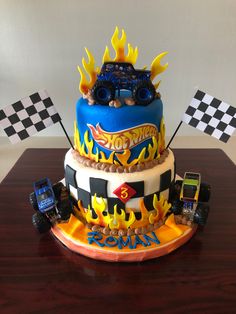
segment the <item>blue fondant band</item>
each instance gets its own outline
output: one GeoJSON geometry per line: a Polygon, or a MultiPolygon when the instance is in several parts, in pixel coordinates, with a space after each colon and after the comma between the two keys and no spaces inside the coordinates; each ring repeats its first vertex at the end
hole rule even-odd
{"type": "MultiPolygon", "coordinates": [[[[156,127],[158,132],[160,131],[160,125],[163,115],[163,105],[161,99],[155,99],[152,103],[147,106],[136,105],[130,106],[124,104],[119,108],[110,107],[105,105],[88,105],[87,99],[80,98],[77,103],[76,108],[77,125],[80,136],[81,143],[84,144],[84,135],[86,131],[88,131],[90,141],[93,137],[91,131],[88,125],[92,125],[95,129],[98,124],[105,132],[119,132],[145,124],[149,124],[156,127]]],[[[131,160],[138,157],[143,148],[148,146],[152,141],[151,137],[131,148],[131,160]]],[[[106,157],[110,156],[111,151],[94,141],[93,153],[96,153],[96,149],[105,153],[106,157]]],[[[125,97],[126,93],[122,91],[122,96],[125,97]]]]}

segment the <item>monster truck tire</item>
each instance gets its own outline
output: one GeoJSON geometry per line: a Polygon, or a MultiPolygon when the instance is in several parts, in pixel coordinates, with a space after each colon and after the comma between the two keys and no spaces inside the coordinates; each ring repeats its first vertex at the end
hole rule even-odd
{"type": "Polygon", "coordinates": [[[172,206],[170,210],[174,215],[178,215],[181,214],[183,207],[183,202],[179,200],[175,199],[177,200],[175,200],[172,202],[172,206]]]}
{"type": "Polygon", "coordinates": [[[52,186],[54,194],[56,199],[59,199],[61,192],[61,191],[64,186],[62,182],[59,182],[57,183],[52,186]]]}
{"type": "Polygon", "coordinates": [[[30,203],[35,210],[38,210],[38,205],[35,193],[33,192],[29,195],[29,199],[30,203]]]}
{"type": "Polygon", "coordinates": [[[115,87],[113,83],[108,81],[97,81],[91,90],[92,96],[96,103],[104,105],[108,105],[111,100],[114,100],[115,96],[115,87]]]}
{"type": "Polygon", "coordinates": [[[136,86],[134,86],[132,93],[133,98],[138,105],[147,105],[151,103],[155,97],[156,92],[155,89],[154,85],[151,82],[147,81],[141,81],[143,82],[139,82],[136,86]]]}
{"type": "Polygon", "coordinates": [[[58,212],[62,220],[67,220],[69,219],[72,212],[71,204],[69,200],[63,200],[60,204],[60,206],[58,208],[58,212]]]}
{"type": "Polygon", "coordinates": [[[210,198],[210,196],[211,190],[210,185],[209,185],[205,183],[201,183],[200,187],[199,198],[199,202],[208,202],[210,198]]]}
{"type": "Polygon", "coordinates": [[[170,190],[170,192],[169,201],[172,202],[176,200],[179,200],[180,193],[182,185],[182,180],[177,180],[173,185],[170,190]]]}
{"type": "Polygon", "coordinates": [[[179,197],[182,186],[183,181],[181,180],[176,180],[174,184],[174,187],[176,192],[178,196],[179,197]]]}
{"type": "Polygon", "coordinates": [[[208,216],[209,210],[209,206],[207,204],[199,203],[198,202],[197,208],[194,215],[194,223],[199,224],[197,225],[204,226],[206,224],[208,216]]]}
{"type": "Polygon", "coordinates": [[[37,229],[39,233],[43,233],[48,232],[51,228],[51,224],[47,218],[41,213],[40,212],[36,212],[32,217],[32,222],[33,226],[37,229]]]}

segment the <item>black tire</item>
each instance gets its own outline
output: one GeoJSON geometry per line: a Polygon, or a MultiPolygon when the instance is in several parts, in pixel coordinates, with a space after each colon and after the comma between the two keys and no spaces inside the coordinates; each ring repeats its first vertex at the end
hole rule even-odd
{"type": "Polygon", "coordinates": [[[113,83],[108,81],[97,81],[94,85],[91,91],[93,99],[94,99],[97,104],[106,105],[108,105],[111,100],[114,100],[115,96],[115,87],[113,83]]]}
{"type": "Polygon", "coordinates": [[[175,190],[179,197],[180,193],[182,186],[183,181],[181,180],[176,180],[174,186],[175,186],[175,190]]]}
{"type": "Polygon", "coordinates": [[[140,82],[133,88],[132,93],[133,98],[135,101],[137,105],[141,105],[145,106],[151,103],[155,97],[156,92],[155,89],[154,85],[149,81],[143,81],[141,82],[140,82]]]}
{"type": "Polygon", "coordinates": [[[179,200],[181,188],[182,186],[182,182],[184,181],[180,180],[177,180],[173,185],[170,190],[170,194],[169,201],[172,202],[178,200],[179,200]]]}
{"type": "Polygon", "coordinates": [[[211,189],[210,185],[205,183],[201,183],[200,187],[199,198],[199,202],[208,202],[210,198],[211,190],[211,189]]]}
{"type": "Polygon", "coordinates": [[[69,200],[65,200],[61,202],[59,207],[58,208],[58,212],[62,220],[67,220],[69,219],[72,212],[71,202],[69,200]]]}
{"type": "Polygon", "coordinates": [[[208,216],[209,210],[209,206],[206,204],[199,203],[197,206],[197,208],[194,215],[194,223],[199,224],[197,225],[204,226],[206,224],[208,216]]]}
{"type": "Polygon", "coordinates": [[[183,207],[183,202],[182,202],[179,200],[175,200],[172,202],[172,206],[170,210],[174,215],[178,215],[181,214],[183,207]]]}
{"type": "Polygon", "coordinates": [[[62,182],[59,182],[57,183],[52,186],[55,197],[57,200],[60,198],[61,191],[64,186],[62,182]]]}
{"type": "Polygon", "coordinates": [[[34,192],[33,192],[29,195],[29,199],[30,203],[35,210],[39,210],[37,201],[36,196],[34,192]]]}
{"type": "Polygon", "coordinates": [[[32,222],[33,226],[37,229],[39,233],[43,233],[48,232],[51,228],[51,224],[49,220],[40,212],[36,212],[32,217],[32,222]]]}

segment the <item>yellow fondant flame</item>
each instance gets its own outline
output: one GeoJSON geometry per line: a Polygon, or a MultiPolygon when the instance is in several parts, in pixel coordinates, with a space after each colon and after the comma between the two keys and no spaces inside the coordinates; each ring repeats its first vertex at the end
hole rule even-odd
{"type": "Polygon", "coordinates": [[[74,138],[75,148],[80,154],[80,155],[88,158],[97,162],[105,162],[105,163],[121,165],[126,167],[144,163],[145,162],[160,158],[160,154],[165,148],[165,127],[163,117],[160,125],[160,132],[158,132],[157,137],[152,136],[152,143],[149,144],[148,147],[144,147],[137,158],[136,158],[131,161],[129,161],[131,154],[131,150],[127,149],[120,153],[113,151],[106,157],[105,153],[98,150],[98,147],[96,147],[96,151],[94,154],[94,140],[89,138],[89,134],[88,129],[85,133],[83,143],[81,143],[80,135],[75,121],[74,126],[74,138]]]}
{"type": "Polygon", "coordinates": [[[131,212],[129,216],[129,220],[126,220],[126,214],[124,210],[122,208],[121,213],[122,214],[118,214],[117,209],[117,205],[115,205],[114,208],[114,214],[109,216],[113,217],[112,218],[111,223],[110,221],[109,228],[112,229],[128,229],[132,224],[135,220],[136,219],[134,214],[133,211],[131,212]]]}
{"type": "Polygon", "coordinates": [[[95,68],[95,60],[91,52],[86,48],[85,49],[88,59],[88,63],[83,57],[82,62],[84,70],[80,67],[78,65],[78,70],[80,74],[81,78],[79,88],[81,93],[83,94],[87,94],[89,89],[91,89],[93,86],[96,80],[97,75],[99,71],[99,68],[95,68]],[[86,77],[86,72],[89,78],[89,82],[86,77]],[[84,71],[85,69],[85,73],[84,71]]]}
{"type": "Polygon", "coordinates": [[[84,142],[85,143],[81,144],[80,135],[76,125],[76,123],[74,123],[74,142],[76,150],[80,153],[80,155],[88,158],[97,162],[100,161],[99,156],[99,152],[97,147],[96,149],[96,153],[93,153],[94,142],[93,139],[89,140],[89,134],[88,130],[85,132],[84,137],[84,142]]]}
{"type": "Polygon", "coordinates": [[[164,151],[165,147],[165,128],[164,119],[162,118],[160,125],[160,129],[158,143],[158,150],[160,153],[164,151]]]}
{"type": "Polygon", "coordinates": [[[109,225],[111,221],[111,219],[110,215],[103,215],[103,213],[105,210],[107,206],[107,204],[103,198],[97,198],[96,193],[92,198],[92,206],[94,209],[97,216],[97,218],[93,218],[92,215],[92,211],[89,209],[86,215],[86,219],[88,223],[91,223],[102,226],[104,227],[109,225]]]}
{"type": "Polygon", "coordinates": [[[170,204],[166,201],[162,195],[161,195],[159,199],[158,198],[156,194],[155,193],[153,200],[153,207],[154,207],[156,211],[155,215],[152,213],[150,214],[149,221],[152,225],[153,224],[157,222],[161,219],[163,220],[168,212],[171,206],[171,204],[170,204]]]}
{"type": "Polygon", "coordinates": [[[156,212],[149,212],[146,208],[144,204],[144,199],[140,197],[139,206],[140,204],[141,219],[137,221],[133,210],[129,208],[129,217],[127,220],[125,210],[121,209],[121,213],[119,214],[117,209],[117,205],[114,206],[114,213],[110,214],[107,210],[107,201],[101,197],[97,197],[96,194],[92,198],[92,208],[96,214],[96,218],[93,218],[92,213],[90,206],[86,210],[79,199],[78,204],[78,208],[80,209],[75,211],[75,215],[82,220],[83,220],[94,225],[98,225],[104,227],[108,227],[111,229],[126,229],[131,228],[133,229],[148,226],[150,223],[153,224],[157,222],[161,219],[163,220],[167,213],[171,205],[162,197],[158,200],[158,197],[154,194],[153,203],[156,212]]]}
{"type": "Polygon", "coordinates": [[[133,48],[128,42],[128,51],[126,56],[125,54],[126,34],[123,28],[122,31],[120,39],[119,37],[119,31],[118,27],[116,27],[111,39],[111,43],[113,48],[115,52],[115,57],[112,59],[110,56],[110,52],[108,46],[106,46],[105,51],[103,57],[103,63],[106,62],[110,61],[123,62],[128,62],[133,64],[133,66],[136,62],[138,57],[138,49],[137,47],[133,48]]]}
{"type": "Polygon", "coordinates": [[[115,155],[122,166],[123,165],[129,166],[136,165],[138,162],[138,158],[134,159],[130,162],[128,162],[129,159],[131,155],[131,151],[129,149],[125,149],[123,153],[116,153],[115,155]]]}
{"type": "MultiPolygon", "coordinates": [[[[155,80],[153,79],[159,74],[165,71],[168,66],[168,63],[166,63],[163,67],[160,62],[161,62],[161,59],[169,52],[164,52],[160,54],[156,57],[154,59],[151,65],[151,80],[155,80]]],[[[159,83],[158,84],[159,86],[159,83]]]]}

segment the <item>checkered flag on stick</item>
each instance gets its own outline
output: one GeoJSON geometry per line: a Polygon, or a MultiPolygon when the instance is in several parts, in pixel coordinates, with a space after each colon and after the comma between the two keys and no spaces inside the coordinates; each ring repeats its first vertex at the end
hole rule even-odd
{"type": "MultiPolygon", "coordinates": [[[[14,144],[23,140],[52,125],[58,122],[60,123],[68,139],[69,138],[62,124],[60,115],[58,113],[53,103],[46,90],[41,91],[37,92],[28,97],[24,98],[17,102],[13,104],[6,106],[4,109],[0,110],[0,125],[4,130],[12,143],[14,144]]],[[[69,140],[69,141],[73,149],[73,146],[69,140]]]]}
{"type": "Polygon", "coordinates": [[[199,90],[198,90],[191,102],[184,115],[182,120],[186,123],[226,143],[235,130],[236,126],[236,108],[235,108],[224,102],[199,90]]]}
{"type": "Polygon", "coordinates": [[[236,109],[228,104],[202,91],[198,90],[193,98],[176,130],[168,143],[167,149],[181,126],[182,122],[184,122],[226,143],[235,130],[236,128],[236,109]]]}

